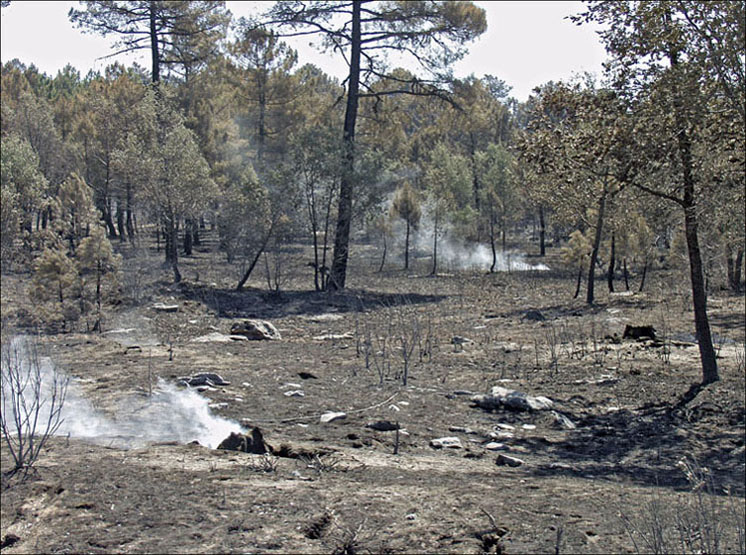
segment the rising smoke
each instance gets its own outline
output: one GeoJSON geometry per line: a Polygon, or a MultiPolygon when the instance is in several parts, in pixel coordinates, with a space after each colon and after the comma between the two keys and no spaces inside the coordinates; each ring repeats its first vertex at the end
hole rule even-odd
{"type": "MultiPolygon", "coordinates": [[[[244,431],[238,423],[212,414],[208,400],[191,389],[181,389],[160,379],[151,395],[132,395],[120,401],[114,418],[109,418],[94,407],[84,394],[79,381],[73,378],[69,383],[62,411],[62,422],[55,435],[84,439],[88,441],[127,448],[142,446],[151,442],[174,441],[185,443],[197,440],[202,445],[214,448],[233,431],[239,433],[244,431]]],[[[50,396],[56,368],[48,357],[39,357],[38,362],[42,383],[42,396],[50,396]]],[[[26,338],[14,338],[12,346],[28,353],[29,342],[26,338]]],[[[34,373],[33,364],[24,364],[24,372],[34,373]]],[[[3,404],[4,410],[12,411],[12,404],[7,402],[3,404]]],[[[3,395],[8,396],[7,388],[3,388],[3,395]]],[[[13,413],[2,416],[12,419],[13,413]]],[[[43,407],[48,407],[49,403],[45,400],[43,407]]]]}

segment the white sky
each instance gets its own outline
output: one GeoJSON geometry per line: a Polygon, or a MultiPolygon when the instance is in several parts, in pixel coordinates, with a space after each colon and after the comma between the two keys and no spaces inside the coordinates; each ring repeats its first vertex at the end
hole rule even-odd
{"type": "MultiPolygon", "coordinates": [[[[563,17],[583,10],[583,3],[570,1],[517,1],[477,2],[487,11],[488,29],[469,49],[470,53],[454,67],[456,76],[464,77],[474,73],[478,78],[488,73],[504,80],[513,88],[511,95],[522,101],[526,99],[533,88],[550,80],[568,79],[577,73],[588,71],[600,75],[605,53],[593,29],[588,26],[577,27],[563,17]]],[[[114,60],[100,58],[110,53],[113,38],[83,33],[69,22],[67,12],[78,2],[16,0],[1,11],[0,54],[3,63],[16,58],[28,65],[32,63],[52,77],[69,62],[84,75],[91,69],[101,70],[114,60]]],[[[329,55],[323,55],[308,45],[309,37],[288,40],[299,53],[299,64],[313,63],[329,74],[341,79],[345,76],[343,63],[329,55]]],[[[263,10],[269,7],[267,2],[250,2],[230,1],[226,4],[236,17],[263,10]]],[[[134,60],[150,70],[149,52],[136,56],[123,56],[116,59],[128,65],[134,60]]]]}

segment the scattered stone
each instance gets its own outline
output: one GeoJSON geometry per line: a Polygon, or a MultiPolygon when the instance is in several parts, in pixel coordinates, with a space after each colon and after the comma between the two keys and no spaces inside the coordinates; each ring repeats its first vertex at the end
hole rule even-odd
{"type": "Polygon", "coordinates": [[[503,431],[500,431],[496,432],[491,432],[488,437],[491,439],[498,440],[503,440],[512,439],[515,435],[511,432],[503,431]]]}
{"type": "Polygon", "coordinates": [[[551,400],[545,397],[541,396],[534,397],[520,391],[507,389],[500,386],[494,386],[490,394],[473,396],[472,401],[479,407],[491,411],[503,408],[519,411],[525,411],[546,410],[551,408],[553,404],[551,400]]]}
{"type": "Polygon", "coordinates": [[[507,445],[503,443],[495,442],[490,442],[484,445],[485,449],[493,451],[498,451],[507,450],[509,449],[507,445]]]}
{"type": "Polygon", "coordinates": [[[251,430],[251,435],[232,432],[231,434],[218,445],[217,449],[232,450],[255,454],[273,453],[272,447],[265,442],[261,431],[257,426],[251,430]]]}
{"type": "Polygon", "coordinates": [[[546,317],[538,310],[527,310],[524,314],[522,319],[532,321],[545,321],[546,317]]]}
{"type": "Polygon", "coordinates": [[[177,382],[181,385],[185,385],[191,387],[196,387],[205,386],[209,387],[230,385],[230,383],[222,378],[219,374],[213,373],[199,373],[189,377],[179,377],[177,382]]]}
{"type": "Polygon", "coordinates": [[[499,454],[496,460],[496,464],[499,466],[504,466],[517,467],[523,465],[524,461],[520,459],[503,454],[499,454]]]}
{"type": "Polygon", "coordinates": [[[313,322],[320,323],[336,321],[340,320],[344,317],[342,315],[335,313],[323,313],[316,315],[307,315],[301,316],[302,319],[313,322]]]}
{"type": "Polygon", "coordinates": [[[367,424],[366,427],[377,431],[387,432],[388,431],[394,431],[401,428],[398,423],[393,423],[389,421],[385,420],[381,420],[367,424]]]}
{"type": "Polygon", "coordinates": [[[411,514],[407,514],[405,518],[409,521],[414,521],[417,519],[417,515],[414,513],[409,513],[411,514]]]}
{"type": "Polygon", "coordinates": [[[319,422],[322,424],[334,422],[334,421],[344,419],[347,417],[347,414],[343,412],[326,412],[320,416],[319,422]]]}
{"type": "Polygon", "coordinates": [[[311,373],[305,372],[299,372],[298,375],[301,379],[305,380],[310,379],[318,379],[316,376],[311,373]]]}
{"type": "Polygon", "coordinates": [[[299,389],[303,386],[301,384],[288,382],[279,387],[282,389],[292,388],[295,389],[299,389]]]}
{"type": "Polygon", "coordinates": [[[156,303],[151,308],[159,312],[169,312],[167,313],[176,312],[179,310],[179,305],[167,305],[163,303],[156,303]]]}
{"type": "Polygon", "coordinates": [[[191,342],[202,343],[209,343],[213,342],[220,343],[227,343],[231,342],[231,336],[227,335],[217,332],[214,332],[192,339],[191,342]]]}
{"type": "Polygon", "coordinates": [[[400,409],[397,405],[393,404],[391,404],[390,406],[389,404],[389,409],[394,411],[399,413],[400,409]]]}
{"type": "Polygon", "coordinates": [[[576,429],[575,423],[566,416],[562,414],[555,411],[550,411],[554,419],[554,427],[569,430],[576,429]]]}
{"type": "Polygon", "coordinates": [[[442,438],[432,439],[430,442],[430,446],[436,449],[446,448],[457,449],[461,449],[462,445],[460,439],[456,437],[444,437],[442,438]]]}
{"type": "Polygon", "coordinates": [[[450,343],[454,345],[454,351],[458,351],[463,350],[464,345],[468,344],[472,344],[475,342],[468,338],[460,336],[453,336],[450,343]]]}
{"type": "Polygon", "coordinates": [[[333,340],[354,339],[354,334],[350,332],[340,334],[334,334],[330,333],[318,336],[313,337],[313,339],[318,341],[333,340]]]}
{"type": "Polygon", "coordinates": [[[499,423],[495,424],[495,427],[504,430],[508,430],[510,431],[515,430],[515,427],[509,424],[502,423],[499,423]]]}
{"type": "Polygon", "coordinates": [[[290,390],[284,392],[284,396],[289,397],[304,397],[305,395],[303,390],[290,390]]]}
{"type": "Polygon", "coordinates": [[[250,340],[280,340],[281,336],[278,330],[269,322],[261,320],[245,320],[235,324],[231,328],[231,335],[237,335],[244,336],[250,340]]]}
{"type": "Polygon", "coordinates": [[[240,341],[246,341],[250,340],[246,336],[242,335],[230,335],[228,336],[231,341],[239,342],[240,341]]]}
{"type": "Polygon", "coordinates": [[[465,390],[455,390],[453,393],[454,396],[470,396],[475,394],[471,391],[465,390]]]}
{"type": "Polygon", "coordinates": [[[475,432],[471,429],[467,427],[455,426],[449,426],[449,431],[456,433],[470,434],[474,434],[475,432]]]}
{"type": "Polygon", "coordinates": [[[536,425],[530,424],[523,424],[522,427],[525,430],[534,430],[536,429],[536,425]]]}
{"type": "Polygon", "coordinates": [[[623,339],[635,339],[639,340],[645,338],[656,340],[656,333],[655,329],[652,325],[636,326],[630,325],[626,325],[623,335],[623,339]]]}

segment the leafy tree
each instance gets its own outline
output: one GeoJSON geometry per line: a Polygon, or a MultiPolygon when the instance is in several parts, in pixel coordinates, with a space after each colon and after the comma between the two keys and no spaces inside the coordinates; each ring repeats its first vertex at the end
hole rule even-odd
{"type": "Polygon", "coordinates": [[[223,1],[186,1],[174,2],[143,0],[109,1],[101,0],[88,0],[84,2],[84,9],[70,9],[68,16],[73,24],[88,31],[106,36],[114,34],[119,37],[115,45],[116,50],[111,56],[143,49],[150,50],[152,62],[151,82],[156,83],[161,81],[161,66],[183,66],[199,59],[212,49],[195,48],[195,43],[213,46],[224,36],[229,17],[223,1]]]}
{"type": "Polygon", "coordinates": [[[709,149],[698,150],[709,126],[717,122],[721,138],[725,143],[743,136],[744,120],[744,76],[743,53],[746,48],[746,2],[714,2],[702,4],[690,2],[589,3],[587,10],[575,18],[578,22],[598,22],[606,27],[601,36],[612,58],[611,71],[616,87],[632,102],[640,125],[636,134],[638,163],[634,174],[627,176],[627,182],[651,195],[676,203],[683,210],[695,322],[703,374],[702,385],[717,381],[719,377],[707,313],[706,290],[699,237],[698,205],[717,184],[716,177],[700,173],[705,153],[713,154],[709,149]]]}
{"type": "Polygon", "coordinates": [[[77,257],[79,272],[84,276],[92,273],[95,280],[95,290],[96,320],[92,329],[102,331],[101,316],[101,304],[103,296],[102,286],[105,279],[109,277],[115,278],[109,289],[115,289],[117,284],[116,278],[121,258],[115,254],[103,228],[97,224],[91,228],[90,235],[82,240],[77,251],[77,257]]]}
{"type": "MultiPolygon", "coordinates": [[[[432,154],[432,159],[427,168],[425,177],[426,189],[433,222],[433,263],[430,275],[436,275],[438,259],[438,241],[444,230],[445,219],[450,215],[469,206],[471,179],[472,172],[468,160],[463,156],[450,152],[444,143],[439,143],[432,154]]],[[[406,202],[403,207],[409,210],[409,192],[405,195],[402,189],[402,200],[406,202]]],[[[407,221],[406,213],[402,214],[397,207],[395,213],[407,221]]],[[[415,211],[413,223],[420,219],[415,211]]],[[[394,199],[395,206],[398,197],[394,199]]],[[[412,200],[416,203],[416,197],[412,200]]]]}
{"type": "Polygon", "coordinates": [[[515,185],[515,162],[509,151],[501,145],[492,143],[485,151],[477,153],[476,159],[477,169],[480,175],[480,181],[483,185],[480,191],[480,208],[487,225],[492,255],[491,273],[495,271],[497,260],[497,252],[496,245],[498,234],[502,237],[502,252],[506,250],[507,225],[514,217],[518,209],[518,192],[515,185]]]}
{"type": "Polygon", "coordinates": [[[0,223],[2,252],[1,260],[5,263],[11,261],[14,250],[14,242],[21,230],[31,233],[33,216],[41,207],[41,202],[47,183],[39,168],[38,157],[27,141],[15,135],[4,136],[0,144],[0,183],[2,198],[0,223]]]}
{"type": "Polygon", "coordinates": [[[404,221],[406,230],[404,255],[405,259],[404,269],[409,270],[409,255],[410,237],[412,229],[417,229],[421,216],[421,211],[420,202],[417,194],[407,180],[395,193],[391,207],[391,215],[404,221]]]}
{"type": "Polygon", "coordinates": [[[381,78],[386,76],[385,53],[394,51],[410,56],[437,79],[443,77],[443,70],[465,53],[464,44],[485,31],[486,23],[484,11],[469,2],[367,2],[356,0],[350,2],[277,2],[267,15],[265,23],[283,30],[279,36],[318,34],[323,35],[325,47],[343,56],[349,68],[343,134],[344,148],[342,176],[340,182],[339,203],[331,277],[331,287],[341,290],[345,286],[354,193],[355,139],[359,100],[366,97],[377,97],[402,93],[420,95],[437,93],[436,82],[415,79],[397,81],[396,87],[386,91],[373,91],[368,88],[367,78],[381,78]]]}
{"type": "Polygon", "coordinates": [[[613,207],[612,201],[624,190],[624,181],[634,163],[634,158],[625,146],[625,141],[632,133],[633,129],[625,115],[624,106],[611,90],[581,89],[579,85],[551,84],[541,90],[539,101],[532,106],[531,118],[521,144],[522,156],[534,166],[536,172],[548,178],[537,183],[546,187],[539,193],[546,204],[552,204],[557,213],[568,221],[587,218],[590,213],[594,215],[594,222],[584,221],[585,225],[595,228],[590,258],[586,302],[591,305],[594,301],[595,270],[602,241],[605,223],[613,207]]]}

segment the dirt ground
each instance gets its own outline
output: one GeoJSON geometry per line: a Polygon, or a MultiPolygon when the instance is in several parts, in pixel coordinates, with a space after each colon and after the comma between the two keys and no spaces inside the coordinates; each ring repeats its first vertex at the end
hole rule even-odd
{"type": "MultiPolygon", "coordinates": [[[[285,264],[288,277],[280,293],[268,292],[258,271],[243,293],[234,292],[225,266],[207,245],[182,262],[183,284],[169,285],[167,269],[143,263],[133,283],[139,302],[126,302],[107,314],[103,334],[66,333],[40,337],[44,350],[101,412],[115,419],[122,401],[146,394],[158,377],[172,384],[180,376],[215,371],[231,384],[204,392],[215,414],[261,430],[267,443],[294,456],[255,455],[169,441],[124,447],[113,441],[86,442],[68,437],[52,438],[28,480],[3,479],[0,534],[4,553],[141,553],[145,552],[406,553],[621,553],[650,550],[642,538],[652,521],[681,522],[682,515],[696,514],[716,524],[720,550],[738,552],[744,517],[745,437],[744,297],[716,290],[708,301],[722,378],[679,409],[675,403],[700,376],[692,315],[681,273],[659,270],[651,274],[645,293],[609,293],[601,280],[595,306],[572,299],[572,273],[559,270],[555,255],[546,262],[553,270],[490,274],[445,269],[429,278],[425,259],[410,272],[392,269],[379,274],[373,250],[356,249],[345,294],[314,293],[308,266],[285,264]],[[497,385],[553,400],[553,411],[483,410],[471,399],[497,385]],[[228,334],[232,324],[247,318],[264,319],[275,325],[283,338],[273,341],[194,342],[210,332],[228,334]],[[655,326],[660,342],[621,339],[626,324],[655,326]],[[433,449],[432,438],[458,437],[462,448],[433,449]],[[400,424],[401,431],[377,431],[367,425],[381,421],[400,424]],[[346,418],[323,424],[319,416],[329,411],[345,412],[346,418]],[[518,467],[496,464],[504,454],[522,460],[518,467]],[[156,301],[179,306],[174,313],[153,310],[156,301]],[[576,427],[558,425],[557,413],[566,416],[576,427]]],[[[26,275],[2,277],[2,306],[10,321],[22,302],[26,275]]],[[[7,448],[2,446],[3,468],[10,464],[7,448]]]]}

